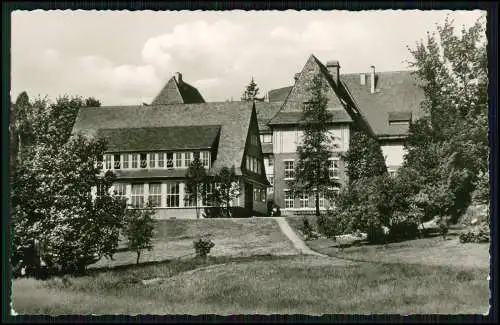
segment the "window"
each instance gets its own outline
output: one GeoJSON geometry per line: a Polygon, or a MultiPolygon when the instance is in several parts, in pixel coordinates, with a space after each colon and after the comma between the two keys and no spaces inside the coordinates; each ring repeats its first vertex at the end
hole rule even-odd
{"type": "Polygon", "coordinates": [[[392,169],[388,169],[389,175],[392,177],[396,177],[396,170],[392,169]]]}
{"type": "Polygon", "coordinates": [[[200,152],[193,152],[193,160],[197,158],[198,159],[200,159],[200,152]]]}
{"type": "Polygon", "coordinates": [[[325,206],[325,200],[324,193],[320,192],[319,195],[319,206],[320,208],[324,208],[325,206]]]}
{"type": "Polygon", "coordinates": [[[118,196],[123,199],[127,199],[126,192],[126,184],[124,183],[115,183],[113,187],[113,194],[116,196],[118,196]]]}
{"type": "Polygon", "coordinates": [[[339,160],[334,158],[330,158],[329,161],[329,177],[332,178],[338,178],[339,174],[338,175],[339,160]]]}
{"type": "Polygon", "coordinates": [[[291,191],[287,190],[285,190],[285,208],[294,208],[294,199],[292,195],[291,191]]]}
{"type": "Polygon", "coordinates": [[[138,168],[138,161],[139,155],[137,154],[131,154],[131,168],[138,168]]]}
{"type": "Polygon", "coordinates": [[[160,168],[164,168],[165,166],[165,157],[164,153],[158,153],[158,162],[157,167],[160,168]]]}
{"type": "Polygon", "coordinates": [[[262,142],[265,143],[271,143],[272,141],[272,135],[270,134],[264,134],[262,137],[262,142]]]}
{"type": "Polygon", "coordinates": [[[140,156],[140,164],[141,168],[147,168],[147,154],[143,153],[141,153],[140,156]]]}
{"type": "Polygon", "coordinates": [[[307,193],[301,193],[299,199],[300,208],[308,208],[309,204],[309,197],[307,193]]]}
{"type": "Polygon", "coordinates": [[[179,196],[180,198],[179,189],[179,183],[175,182],[176,183],[167,183],[167,207],[179,207],[179,196]]]}
{"type": "Polygon", "coordinates": [[[270,167],[274,165],[274,159],[273,158],[269,158],[268,161],[268,166],[270,167]]]}
{"type": "Polygon", "coordinates": [[[149,167],[152,168],[156,168],[156,166],[157,154],[155,153],[149,153],[149,167]]]}
{"type": "Polygon", "coordinates": [[[409,125],[410,121],[406,120],[407,121],[403,120],[401,121],[389,121],[389,125],[409,125]]]}
{"type": "Polygon", "coordinates": [[[128,169],[129,167],[130,162],[129,159],[129,154],[124,154],[122,155],[123,163],[123,169],[128,169]]]}
{"type": "Polygon", "coordinates": [[[187,169],[190,166],[192,157],[192,153],[190,152],[185,152],[184,155],[184,165],[187,169]]]}
{"type": "Polygon", "coordinates": [[[284,170],[285,175],[285,179],[293,179],[294,177],[294,161],[292,160],[286,160],[288,161],[284,161],[285,171],[284,170]]]}
{"type": "Polygon", "coordinates": [[[113,156],[114,164],[114,169],[120,169],[121,165],[120,160],[120,154],[116,154],[113,156]]]}
{"type": "Polygon", "coordinates": [[[258,136],[254,134],[253,133],[250,137],[250,143],[253,145],[257,146],[258,144],[258,136]]]}
{"type": "Polygon", "coordinates": [[[172,168],[174,167],[173,154],[174,153],[166,153],[166,167],[168,168],[172,168]]]}
{"type": "Polygon", "coordinates": [[[104,157],[105,167],[105,169],[110,170],[108,169],[112,169],[112,155],[108,154],[107,153],[104,157]]]}
{"type": "Polygon", "coordinates": [[[144,206],[144,184],[132,184],[131,187],[131,203],[132,207],[137,208],[143,208],[144,206]]]}
{"type": "Polygon", "coordinates": [[[189,192],[187,187],[185,187],[185,196],[184,200],[185,204],[185,207],[195,207],[197,204],[197,199],[194,194],[192,194],[189,192]]]}
{"type": "Polygon", "coordinates": [[[214,186],[216,186],[212,183],[210,183],[206,185],[206,192],[204,193],[203,200],[202,204],[205,206],[209,206],[213,205],[213,201],[212,203],[213,197],[212,197],[214,186]]]}
{"type": "Polygon", "coordinates": [[[209,167],[210,160],[209,157],[209,153],[210,152],[206,151],[202,153],[202,163],[204,167],[209,167]]]}
{"type": "Polygon", "coordinates": [[[274,176],[267,176],[269,182],[271,186],[274,186],[274,176]]]}
{"type": "Polygon", "coordinates": [[[265,202],[265,198],[266,194],[265,195],[265,190],[260,188],[254,188],[254,201],[261,202],[265,202]]]}
{"type": "Polygon", "coordinates": [[[149,200],[153,207],[160,207],[161,205],[161,199],[162,195],[161,190],[161,183],[153,183],[149,184],[149,200]]]}
{"type": "Polygon", "coordinates": [[[182,168],[182,153],[175,153],[175,167],[178,168],[182,168]]]}

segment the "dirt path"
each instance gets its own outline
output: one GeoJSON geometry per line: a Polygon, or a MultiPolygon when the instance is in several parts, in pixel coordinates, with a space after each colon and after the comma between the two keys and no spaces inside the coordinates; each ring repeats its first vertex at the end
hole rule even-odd
{"type": "Polygon", "coordinates": [[[329,256],[316,252],[310,249],[304,242],[301,238],[299,238],[295,232],[290,226],[284,217],[273,217],[277,222],[279,226],[282,231],[288,238],[292,242],[294,246],[301,254],[308,255],[312,255],[324,257],[329,257],[329,256]]]}

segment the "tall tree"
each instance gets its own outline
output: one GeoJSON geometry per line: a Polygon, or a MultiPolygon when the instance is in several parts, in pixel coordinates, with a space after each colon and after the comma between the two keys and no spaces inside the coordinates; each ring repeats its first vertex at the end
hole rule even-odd
{"type": "Polygon", "coordinates": [[[206,192],[207,174],[205,169],[199,157],[195,157],[191,163],[185,175],[186,179],[187,199],[195,202],[196,216],[199,219],[199,198],[204,196],[206,192]]]}
{"type": "Polygon", "coordinates": [[[217,174],[214,175],[209,183],[212,188],[212,194],[208,198],[211,204],[215,205],[219,213],[226,217],[232,217],[231,208],[231,204],[233,200],[237,198],[241,195],[241,191],[238,178],[235,172],[234,165],[230,168],[224,167],[219,170],[217,174]]]}
{"type": "Polygon", "coordinates": [[[332,183],[329,173],[329,159],[331,156],[331,137],[328,131],[328,123],[331,119],[331,113],[327,110],[326,83],[322,77],[318,74],[313,77],[311,85],[308,89],[310,95],[303,108],[303,117],[300,126],[303,131],[303,137],[301,145],[297,148],[298,160],[295,170],[295,179],[291,182],[290,187],[294,193],[307,193],[314,192],[316,216],[320,215],[319,205],[319,196],[321,192],[327,192],[332,183]]]}
{"type": "Polygon", "coordinates": [[[244,101],[263,101],[265,97],[258,97],[259,92],[259,88],[255,82],[253,76],[250,82],[246,87],[245,90],[242,95],[241,100],[244,101]]]}
{"type": "Polygon", "coordinates": [[[454,220],[462,213],[470,201],[471,192],[478,183],[488,179],[479,177],[488,172],[488,153],[487,56],[484,17],[482,17],[468,29],[464,26],[459,34],[455,29],[453,21],[447,18],[443,25],[439,25],[436,32],[428,33],[426,40],[418,43],[415,48],[409,50],[413,57],[409,65],[415,69],[415,73],[422,82],[425,99],[422,106],[426,114],[410,127],[410,133],[406,146],[408,151],[404,164],[404,168],[412,168],[419,173],[421,197],[429,197],[426,210],[429,214],[451,216],[454,220]]]}

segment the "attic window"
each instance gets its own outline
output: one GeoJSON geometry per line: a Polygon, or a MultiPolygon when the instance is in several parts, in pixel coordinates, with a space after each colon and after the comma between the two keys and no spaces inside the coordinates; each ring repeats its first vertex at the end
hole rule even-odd
{"type": "Polygon", "coordinates": [[[409,125],[410,120],[402,120],[400,121],[389,121],[389,125],[409,125]]]}

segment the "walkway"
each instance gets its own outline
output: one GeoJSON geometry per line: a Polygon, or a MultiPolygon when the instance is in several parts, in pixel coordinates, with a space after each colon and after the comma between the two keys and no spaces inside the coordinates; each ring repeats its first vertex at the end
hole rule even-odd
{"type": "Polygon", "coordinates": [[[281,230],[289,239],[293,244],[296,249],[302,254],[307,255],[312,255],[324,257],[329,257],[329,256],[316,252],[310,249],[304,242],[295,232],[290,226],[284,217],[271,217],[276,220],[281,230]]]}

